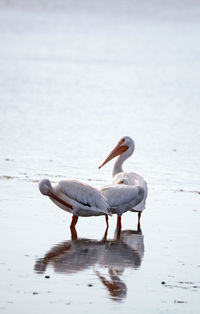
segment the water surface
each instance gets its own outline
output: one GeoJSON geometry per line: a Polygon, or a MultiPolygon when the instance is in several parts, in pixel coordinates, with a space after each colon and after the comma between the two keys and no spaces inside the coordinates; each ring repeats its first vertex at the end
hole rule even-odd
{"type": "Polygon", "coordinates": [[[200,265],[199,242],[199,209],[200,130],[199,125],[200,107],[199,103],[200,59],[199,50],[200,6],[198,1],[140,1],[75,1],[42,1],[2,1],[0,12],[0,117],[1,129],[0,136],[1,150],[0,154],[1,216],[1,289],[0,312],[5,313],[65,312],[88,313],[102,313],[102,304],[105,313],[198,313],[200,285],[199,275],[200,265]],[[79,180],[99,188],[111,180],[113,162],[98,170],[98,166],[123,134],[133,137],[136,143],[136,151],[125,165],[126,170],[140,173],[147,180],[149,191],[146,208],[141,219],[141,230],[137,230],[137,214],[127,213],[123,216],[121,237],[117,239],[115,234],[116,216],[111,218],[107,238],[104,238],[105,226],[104,217],[80,218],[77,227],[77,239],[72,239],[69,228],[71,217],[40,194],[38,188],[38,180],[45,177],[55,182],[65,178],[79,180]]]}

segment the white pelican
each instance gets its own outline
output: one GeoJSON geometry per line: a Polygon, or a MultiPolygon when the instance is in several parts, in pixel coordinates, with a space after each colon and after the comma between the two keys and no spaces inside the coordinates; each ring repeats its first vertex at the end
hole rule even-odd
{"type": "MultiPolygon", "coordinates": [[[[113,168],[113,184],[122,184],[142,187],[144,189],[144,193],[143,197],[141,201],[132,207],[131,211],[138,212],[138,225],[140,225],[140,220],[141,214],[143,210],[145,207],[145,203],[147,195],[147,184],[142,176],[133,172],[127,172],[123,171],[122,166],[124,161],[132,155],[135,149],[135,144],[133,140],[129,137],[125,136],[120,139],[120,140],[116,146],[110,153],[105,160],[99,167],[99,169],[112,159],[117,156],[119,156],[116,161],[113,168]]],[[[126,197],[126,195],[123,196],[126,197]]]]}
{"type": "Polygon", "coordinates": [[[110,209],[113,214],[117,214],[118,217],[117,222],[117,229],[121,229],[121,218],[122,214],[129,210],[131,210],[138,204],[143,200],[145,191],[143,187],[139,186],[135,186],[123,184],[115,184],[111,185],[107,185],[100,189],[100,191],[106,199],[108,205],[110,209]]]}
{"type": "Polygon", "coordinates": [[[59,182],[53,187],[48,179],[44,179],[39,182],[39,189],[42,194],[48,196],[57,206],[73,215],[72,220],[70,227],[73,231],[75,228],[75,226],[78,220],[78,216],[87,216],[85,217],[94,216],[105,215],[107,227],[108,227],[108,215],[112,215],[109,209],[105,199],[103,195],[96,189],[87,184],[83,183],[73,180],[63,180],[59,182]]]}

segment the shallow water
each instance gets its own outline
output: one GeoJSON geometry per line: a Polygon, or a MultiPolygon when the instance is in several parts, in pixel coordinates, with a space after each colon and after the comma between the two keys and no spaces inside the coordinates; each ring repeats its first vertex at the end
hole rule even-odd
{"type": "Polygon", "coordinates": [[[1,150],[0,154],[1,216],[1,257],[0,261],[1,281],[0,312],[5,313],[33,313],[37,311],[91,313],[102,313],[102,304],[105,313],[199,313],[200,278],[199,228],[200,130],[199,126],[200,106],[199,101],[200,61],[199,48],[200,6],[198,1],[189,2],[183,1],[152,1],[147,4],[142,1],[110,1],[92,1],[66,1],[48,2],[2,1],[0,11],[0,117],[1,129],[0,136],[1,150]],[[120,239],[116,238],[115,230],[116,216],[111,218],[107,238],[103,240],[105,229],[104,217],[90,218],[80,218],[77,227],[78,239],[71,239],[69,227],[71,217],[57,208],[38,192],[38,179],[46,177],[56,182],[64,178],[74,178],[99,188],[111,180],[112,162],[98,171],[99,165],[123,134],[133,137],[136,143],[136,151],[125,165],[125,169],[143,174],[148,184],[149,192],[145,211],[142,216],[141,231],[137,231],[137,216],[133,213],[126,213],[122,218],[123,229],[120,239]]]}

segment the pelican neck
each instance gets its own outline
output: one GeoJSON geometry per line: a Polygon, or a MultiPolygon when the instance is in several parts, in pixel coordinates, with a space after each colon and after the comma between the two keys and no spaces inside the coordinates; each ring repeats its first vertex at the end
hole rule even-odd
{"type": "Polygon", "coordinates": [[[123,155],[122,155],[118,157],[114,164],[112,175],[113,177],[117,174],[121,172],[123,172],[122,165],[125,159],[123,155]]]}

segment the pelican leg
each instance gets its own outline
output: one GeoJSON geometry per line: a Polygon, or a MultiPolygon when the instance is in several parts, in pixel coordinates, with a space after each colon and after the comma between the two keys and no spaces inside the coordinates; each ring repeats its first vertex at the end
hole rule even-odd
{"type": "Polygon", "coordinates": [[[140,220],[142,212],[138,212],[138,220],[137,229],[140,230],[140,220]]]}
{"type": "Polygon", "coordinates": [[[108,228],[106,228],[104,235],[101,241],[104,242],[107,240],[107,234],[108,228]]]}
{"type": "Polygon", "coordinates": [[[71,226],[70,224],[70,229],[74,231],[75,229],[76,224],[78,220],[78,216],[73,215],[72,217],[71,226]]]}
{"type": "Polygon", "coordinates": [[[120,239],[121,229],[122,225],[121,227],[121,216],[117,216],[117,224],[115,234],[116,239],[120,239]]]}
{"type": "Polygon", "coordinates": [[[106,225],[108,230],[109,225],[108,220],[108,215],[105,215],[106,225]]]}
{"type": "Polygon", "coordinates": [[[122,228],[121,223],[121,216],[118,216],[117,219],[117,229],[120,230],[121,230],[121,226],[122,228]]]}
{"type": "Polygon", "coordinates": [[[77,240],[78,238],[76,229],[74,228],[75,229],[71,229],[71,240],[77,240]]]}
{"type": "Polygon", "coordinates": [[[106,225],[106,227],[104,235],[102,239],[102,242],[106,241],[107,237],[108,227],[109,227],[108,220],[108,215],[105,215],[106,225]]]}
{"type": "Polygon", "coordinates": [[[120,239],[121,231],[121,216],[118,216],[117,222],[117,226],[115,232],[115,239],[118,240],[120,239]]]}

